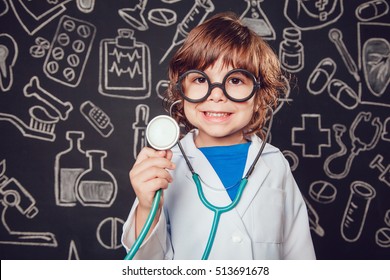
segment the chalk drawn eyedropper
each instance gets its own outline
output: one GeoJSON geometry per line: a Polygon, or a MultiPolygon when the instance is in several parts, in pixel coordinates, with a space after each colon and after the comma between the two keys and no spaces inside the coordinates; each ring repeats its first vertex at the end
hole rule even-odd
{"type": "Polygon", "coordinates": [[[196,0],[193,6],[182,21],[182,22],[178,24],[171,46],[169,48],[161,59],[159,63],[160,65],[164,61],[172,50],[177,46],[183,43],[189,32],[195,27],[204,21],[208,14],[214,10],[214,5],[211,0],[196,0]]]}
{"type": "Polygon", "coordinates": [[[348,71],[352,74],[357,82],[361,81],[360,80],[360,76],[358,74],[357,66],[349,53],[342,39],[342,34],[340,30],[334,28],[329,31],[329,39],[334,43],[344,62],[347,67],[348,71]]]}

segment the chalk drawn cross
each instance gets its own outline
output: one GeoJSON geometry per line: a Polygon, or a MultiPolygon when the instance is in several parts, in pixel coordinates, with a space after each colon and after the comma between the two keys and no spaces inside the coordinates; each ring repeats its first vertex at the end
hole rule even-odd
{"type": "Polygon", "coordinates": [[[330,129],[324,128],[321,127],[321,115],[317,114],[302,114],[302,127],[294,127],[292,130],[292,146],[302,146],[302,153],[304,157],[321,157],[321,151],[322,147],[330,147],[330,129]]]}

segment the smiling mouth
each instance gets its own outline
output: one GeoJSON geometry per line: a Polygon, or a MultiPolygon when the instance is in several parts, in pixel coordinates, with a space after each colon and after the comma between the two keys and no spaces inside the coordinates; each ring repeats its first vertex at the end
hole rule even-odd
{"type": "Polygon", "coordinates": [[[227,117],[231,115],[231,113],[223,112],[203,112],[206,117],[217,118],[223,118],[227,117]]]}

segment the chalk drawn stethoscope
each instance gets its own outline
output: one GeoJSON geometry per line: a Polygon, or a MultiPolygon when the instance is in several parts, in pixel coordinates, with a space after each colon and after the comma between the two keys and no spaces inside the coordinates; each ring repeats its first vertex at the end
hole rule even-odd
{"type": "Polygon", "coordinates": [[[380,138],[382,130],[382,125],[378,117],[372,118],[371,112],[360,112],[356,117],[351,126],[349,130],[349,135],[352,142],[352,147],[351,152],[348,157],[343,171],[339,173],[333,172],[330,168],[330,163],[334,160],[343,156],[347,153],[347,149],[341,138],[346,130],[345,126],[338,124],[333,125],[333,130],[335,131],[335,135],[336,141],[340,147],[340,151],[330,156],[325,160],[324,165],[324,170],[327,175],[331,178],[336,179],[340,179],[344,178],[349,174],[353,161],[358,154],[362,151],[367,151],[373,149],[377,144],[380,138]],[[367,135],[372,135],[372,138],[369,142],[355,134],[358,130],[359,126],[365,125],[369,124],[371,129],[373,129],[372,133],[368,132],[367,135]]]}
{"type": "Polygon", "coordinates": [[[11,229],[7,222],[7,217],[6,212],[11,207],[15,207],[18,211],[18,213],[30,219],[34,218],[39,212],[38,208],[36,206],[36,201],[28,191],[14,178],[10,178],[5,175],[6,167],[6,162],[4,158],[0,163],[0,211],[1,215],[0,234],[0,244],[27,245],[57,247],[57,241],[54,234],[49,232],[32,232],[16,231],[11,229]]]}

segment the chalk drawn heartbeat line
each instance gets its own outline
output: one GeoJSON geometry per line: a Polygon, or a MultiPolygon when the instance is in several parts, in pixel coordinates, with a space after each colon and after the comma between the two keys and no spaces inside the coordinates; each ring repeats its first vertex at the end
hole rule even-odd
{"type": "Polygon", "coordinates": [[[109,68],[108,72],[111,73],[116,73],[117,76],[120,77],[124,74],[128,74],[132,80],[136,75],[138,76],[143,74],[142,73],[140,66],[138,62],[135,63],[133,68],[130,66],[123,68],[118,64],[115,62],[113,62],[111,67],[109,68]]]}
{"type": "Polygon", "coordinates": [[[122,52],[115,48],[114,49],[110,54],[109,52],[109,56],[115,56],[115,61],[120,62],[123,58],[127,58],[129,62],[132,62],[140,59],[143,57],[139,54],[138,50],[134,50],[134,52],[132,53],[122,52]]]}

